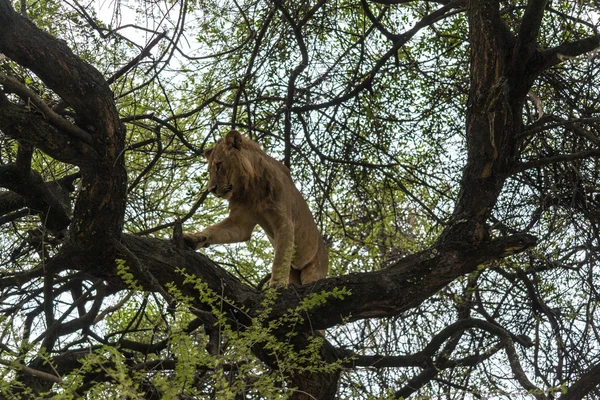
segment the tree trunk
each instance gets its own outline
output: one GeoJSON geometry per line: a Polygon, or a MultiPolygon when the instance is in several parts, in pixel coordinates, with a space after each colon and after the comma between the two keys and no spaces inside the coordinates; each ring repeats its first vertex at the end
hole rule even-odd
{"type": "MultiPolygon", "coordinates": [[[[468,243],[478,243],[487,238],[489,229],[485,224],[493,209],[506,179],[517,160],[517,150],[519,146],[518,135],[522,130],[522,109],[533,78],[525,75],[525,70],[516,71],[513,64],[515,53],[516,40],[506,27],[500,15],[498,1],[482,0],[469,0],[467,7],[469,26],[470,54],[470,87],[466,119],[467,163],[464,169],[461,181],[461,189],[449,226],[441,236],[440,241],[462,241],[468,243]]],[[[527,64],[527,59],[521,59],[517,62],[527,64]]]]}

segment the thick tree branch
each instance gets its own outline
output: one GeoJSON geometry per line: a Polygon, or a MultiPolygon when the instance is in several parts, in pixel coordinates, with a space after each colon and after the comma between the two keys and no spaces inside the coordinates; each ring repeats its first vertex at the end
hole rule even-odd
{"type": "Polygon", "coordinates": [[[521,114],[530,79],[514,79],[511,75],[510,68],[514,39],[501,18],[498,1],[489,1],[469,0],[467,8],[469,23],[470,55],[470,86],[466,125],[467,147],[467,161],[462,175],[459,196],[449,224],[440,237],[440,241],[461,239],[476,243],[484,239],[488,233],[487,220],[498,199],[518,152],[518,138],[523,126],[521,114]]]}
{"type": "MultiPolygon", "coordinates": [[[[296,326],[297,330],[323,329],[339,324],[368,318],[395,316],[418,305],[456,278],[472,271],[484,263],[521,252],[535,244],[535,238],[528,235],[516,235],[482,243],[476,246],[464,243],[446,243],[406,258],[389,268],[373,272],[334,277],[318,281],[310,285],[297,286],[293,285],[281,292],[269,318],[276,319],[284,315],[288,310],[298,307],[301,300],[312,293],[330,292],[344,288],[351,293],[343,298],[333,299],[305,313],[305,320],[296,326]]],[[[180,287],[188,287],[190,295],[197,297],[193,290],[183,283],[184,277],[179,270],[185,268],[186,273],[198,277],[216,293],[221,293],[225,287],[230,303],[224,305],[235,317],[238,324],[250,324],[252,315],[239,314],[239,309],[247,309],[258,314],[262,312],[263,293],[243,284],[202,255],[188,250],[177,250],[169,242],[123,234],[123,243],[139,260],[162,286],[168,282],[174,282],[180,287]]],[[[147,291],[153,289],[144,276],[136,275],[147,291]]]]}
{"type": "Polygon", "coordinates": [[[39,212],[44,214],[42,220],[49,229],[56,231],[60,231],[67,228],[71,221],[70,215],[71,207],[71,202],[69,198],[68,191],[60,185],[59,181],[51,182],[44,182],[40,174],[32,170],[25,172],[15,164],[9,164],[0,166],[0,187],[4,187],[22,196],[26,199],[27,206],[35,212],[39,212]]]}
{"type": "MultiPolygon", "coordinates": [[[[73,225],[69,238],[71,242],[70,248],[60,250],[72,255],[71,251],[86,253],[95,252],[98,259],[105,259],[99,263],[113,261],[116,250],[111,247],[112,240],[120,235],[122,230],[126,196],[126,173],[123,155],[125,130],[121,122],[115,105],[114,96],[102,74],[92,66],[84,62],[72,52],[65,42],[57,39],[42,31],[29,21],[15,12],[9,0],[0,0],[0,51],[22,66],[30,69],[51,89],[73,108],[82,127],[91,133],[94,147],[99,155],[94,162],[81,163],[82,179],[82,190],[77,199],[74,216],[78,223],[73,225]]],[[[73,144],[67,141],[57,153],[73,151],[73,144]]],[[[45,151],[45,147],[40,144],[39,148],[45,151]]],[[[34,140],[29,143],[38,143],[34,140]]]]}
{"type": "Polygon", "coordinates": [[[520,71],[519,75],[523,75],[524,71],[530,59],[536,50],[537,40],[543,16],[548,0],[530,0],[527,5],[517,36],[512,59],[512,70],[516,72],[520,71]]]}
{"type": "Polygon", "coordinates": [[[61,116],[57,114],[40,98],[32,91],[23,84],[14,78],[0,73],[0,84],[4,85],[6,89],[10,90],[18,95],[27,103],[33,104],[36,109],[55,126],[72,137],[91,145],[93,142],[92,137],[85,131],[76,125],[72,124],[61,116]]]}
{"type": "Polygon", "coordinates": [[[55,159],[67,163],[75,165],[87,165],[95,162],[98,158],[98,153],[90,146],[80,141],[74,141],[47,120],[40,115],[31,112],[10,102],[4,97],[0,95],[0,130],[8,136],[18,140],[23,143],[30,144],[38,148],[55,159]]]}
{"type": "Polygon", "coordinates": [[[0,51],[19,64],[34,71],[42,80],[46,84],[74,109],[80,118],[93,126],[104,116],[114,102],[112,93],[101,73],[90,65],[83,62],[74,54],[64,41],[57,40],[39,29],[32,23],[15,12],[9,0],[0,0],[0,51]],[[65,85],[65,81],[73,84],[65,85]],[[106,100],[111,100],[107,105],[106,100]]]}
{"type": "Polygon", "coordinates": [[[566,393],[563,393],[557,400],[577,400],[584,399],[589,393],[600,385],[600,364],[595,364],[590,368],[572,385],[567,389],[566,393]]]}
{"type": "Polygon", "coordinates": [[[587,38],[572,42],[566,43],[556,47],[542,51],[539,55],[536,62],[535,69],[537,70],[538,74],[554,66],[567,60],[581,55],[594,50],[600,47],[600,34],[598,34],[587,38]]]}
{"type": "MultiPolygon", "coordinates": [[[[9,191],[0,191],[0,216],[3,216],[21,209],[22,208],[27,206],[27,203],[24,197],[13,192],[9,191]]],[[[1,225],[4,222],[0,222],[1,225]]]]}
{"type": "Polygon", "coordinates": [[[28,174],[31,169],[31,163],[33,155],[34,149],[32,145],[25,143],[19,143],[17,153],[17,157],[15,163],[17,167],[21,174],[28,174]]]}

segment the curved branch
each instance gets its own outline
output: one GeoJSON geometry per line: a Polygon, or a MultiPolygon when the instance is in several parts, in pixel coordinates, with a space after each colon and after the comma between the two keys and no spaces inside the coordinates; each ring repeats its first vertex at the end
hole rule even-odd
{"type": "Polygon", "coordinates": [[[522,387],[527,390],[539,400],[547,400],[547,398],[540,389],[535,386],[527,377],[521,366],[519,359],[514,346],[515,339],[525,347],[529,347],[531,343],[524,339],[515,336],[501,327],[485,320],[475,319],[471,318],[458,321],[443,330],[444,334],[438,334],[435,341],[433,341],[427,347],[439,348],[439,343],[458,331],[462,331],[472,328],[476,328],[484,330],[498,337],[507,355],[511,369],[515,377],[522,387]]]}
{"type": "MultiPolygon", "coordinates": [[[[306,312],[305,320],[295,327],[300,330],[324,329],[335,325],[368,318],[395,316],[420,304],[427,298],[458,277],[475,270],[480,264],[518,253],[534,245],[536,240],[531,235],[516,235],[497,239],[477,245],[458,243],[439,244],[427,250],[405,258],[389,268],[379,271],[327,278],[308,285],[298,286],[294,285],[282,290],[268,319],[273,320],[298,307],[303,298],[324,291],[329,293],[345,288],[350,294],[329,301],[306,312]]],[[[262,312],[262,304],[265,294],[247,286],[202,255],[189,250],[177,249],[167,241],[123,234],[123,243],[139,260],[161,285],[174,281],[180,287],[188,287],[192,296],[197,297],[197,293],[184,282],[184,277],[179,271],[184,268],[187,273],[198,277],[217,293],[221,293],[223,287],[227,287],[229,305],[223,306],[236,316],[236,324],[251,324],[252,315],[240,315],[239,309],[244,308],[256,313],[262,312]]],[[[155,290],[144,275],[131,271],[147,290],[155,290]]],[[[109,271],[95,266],[93,271],[109,271]]],[[[197,303],[200,309],[207,307],[197,303]]]]}
{"type": "Polygon", "coordinates": [[[566,60],[573,58],[594,50],[600,47],[600,34],[598,34],[587,38],[572,42],[563,44],[559,46],[540,52],[535,67],[538,72],[539,73],[561,63],[566,60]]]}
{"type": "Polygon", "coordinates": [[[593,157],[595,158],[600,157],[600,149],[593,149],[576,153],[564,154],[540,159],[522,163],[517,164],[513,169],[511,175],[516,173],[523,172],[529,169],[536,168],[552,164],[584,159],[593,157]]]}
{"type": "Polygon", "coordinates": [[[60,96],[66,103],[70,105],[85,123],[94,126],[96,121],[105,121],[109,123],[113,118],[104,119],[111,108],[104,102],[108,99],[113,99],[113,95],[102,74],[92,66],[81,61],[71,50],[64,41],[59,40],[40,30],[32,23],[15,12],[10,0],[0,0],[0,51],[19,64],[34,71],[44,83],[60,96]],[[65,85],[66,80],[73,84],[65,85]]]}
{"type": "Polygon", "coordinates": [[[379,18],[375,17],[375,16],[370,9],[368,5],[367,0],[361,0],[361,5],[364,12],[371,22],[377,29],[381,33],[388,39],[392,41],[393,43],[397,41],[402,39],[402,35],[395,34],[389,31],[382,25],[380,21],[381,17],[379,18]]]}
{"type": "Polygon", "coordinates": [[[594,364],[587,372],[583,374],[579,380],[568,388],[566,392],[561,395],[557,400],[577,400],[585,398],[592,390],[597,389],[600,384],[600,364],[594,364]]]}
{"type": "Polygon", "coordinates": [[[44,117],[48,119],[52,124],[72,137],[80,140],[88,144],[93,144],[92,137],[85,131],[77,126],[70,123],[70,122],[54,112],[47,104],[32,91],[23,84],[14,78],[0,73],[0,83],[18,95],[27,103],[32,103],[38,111],[42,113],[44,117]]]}

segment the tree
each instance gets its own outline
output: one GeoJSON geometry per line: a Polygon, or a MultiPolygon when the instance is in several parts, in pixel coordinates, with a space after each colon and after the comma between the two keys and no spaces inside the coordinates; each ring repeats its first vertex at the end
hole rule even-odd
{"type": "Polygon", "coordinates": [[[0,0],[0,187],[2,345],[0,349],[1,398],[430,398],[592,398],[600,396],[599,303],[600,122],[598,5],[597,1],[391,0],[360,1],[117,2],[109,24],[92,3],[41,1],[29,3],[0,0]],[[263,289],[272,251],[259,234],[248,244],[216,247],[203,254],[182,248],[180,229],[194,230],[222,217],[226,207],[202,191],[207,178],[201,152],[231,127],[243,130],[286,164],[308,201],[330,247],[331,278],[277,291],[263,289]],[[314,332],[327,328],[325,338],[314,332]]]}

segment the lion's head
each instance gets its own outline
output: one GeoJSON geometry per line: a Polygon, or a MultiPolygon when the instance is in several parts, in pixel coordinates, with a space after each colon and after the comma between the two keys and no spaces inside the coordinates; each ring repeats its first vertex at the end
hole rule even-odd
{"type": "Polygon", "coordinates": [[[255,172],[251,162],[248,157],[249,153],[247,146],[249,139],[245,138],[237,131],[230,131],[224,138],[218,141],[214,148],[205,150],[204,154],[208,163],[209,178],[208,190],[218,197],[226,199],[239,198],[243,197],[248,193],[251,184],[255,177],[255,172]]]}

